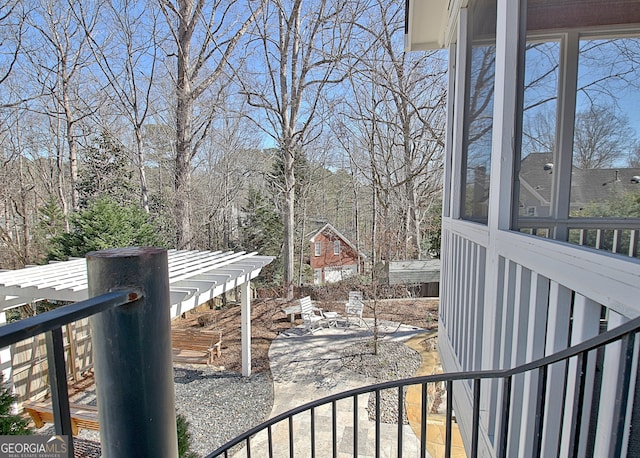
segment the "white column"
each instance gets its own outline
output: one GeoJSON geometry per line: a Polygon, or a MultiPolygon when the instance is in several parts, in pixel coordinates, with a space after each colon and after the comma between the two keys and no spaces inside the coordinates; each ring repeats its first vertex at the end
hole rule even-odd
{"type": "Polygon", "coordinates": [[[248,377],[251,373],[251,322],[250,299],[250,282],[247,275],[247,281],[240,286],[241,290],[241,344],[242,348],[241,352],[242,358],[242,375],[248,377]]]}
{"type": "MultiPolygon", "coordinates": [[[[515,146],[517,110],[517,72],[524,69],[519,69],[518,52],[520,29],[520,2],[509,0],[497,0],[495,73],[492,136],[492,142],[488,221],[489,239],[486,255],[486,282],[484,302],[485,309],[484,330],[488,341],[483,349],[483,369],[494,369],[500,366],[501,340],[500,330],[503,308],[515,307],[513,303],[503,303],[505,288],[510,286],[505,283],[505,274],[509,269],[498,252],[501,232],[510,230],[513,200],[513,167],[516,150],[515,146]]],[[[495,433],[491,428],[495,425],[498,394],[498,383],[485,383],[486,387],[483,391],[483,409],[487,408],[488,416],[484,424],[489,434],[495,433]]]]}

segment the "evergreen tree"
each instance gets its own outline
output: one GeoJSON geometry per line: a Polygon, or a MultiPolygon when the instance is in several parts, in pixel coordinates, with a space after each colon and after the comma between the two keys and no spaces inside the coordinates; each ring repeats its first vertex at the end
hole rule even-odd
{"type": "Polygon", "coordinates": [[[87,252],[112,248],[134,246],[163,246],[162,242],[158,236],[155,228],[149,221],[149,215],[135,205],[123,206],[107,198],[101,198],[89,204],[89,207],[74,214],[70,218],[72,226],[71,232],[62,234],[51,239],[49,247],[48,258],[61,260],[70,257],[83,257],[87,252]]]}
{"type": "Polygon", "coordinates": [[[130,164],[124,145],[114,138],[108,132],[102,132],[84,152],[83,166],[80,171],[78,184],[77,186],[80,198],[80,204],[82,208],[86,208],[90,202],[98,198],[107,196],[113,201],[123,205],[128,205],[137,202],[139,193],[134,184],[134,171],[130,164]]]}
{"type": "Polygon", "coordinates": [[[262,255],[276,256],[276,260],[264,268],[262,276],[269,282],[281,282],[282,262],[283,223],[274,205],[267,200],[259,190],[250,187],[248,191],[248,205],[243,209],[246,215],[242,225],[243,248],[249,251],[257,251],[262,255]]]}
{"type": "Polygon", "coordinates": [[[246,249],[251,251],[256,250],[265,255],[278,256],[281,251],[283,226],[279,216],[274,205],[270,204],[260,191],[250,186],[248,193],[248,201],[247,205],[243,210],[247,214],[243,225],[244,245],[246,249]]]}
{"type": "Polygon", "coordinates": [[[12,405],[15,401],[15,397],[6,386],[2,385],[0,388],[0,435],[29,435],[33,433],[28,426],[28,421],[19,415],[12,413],[12,405]]]}
{"type": "Polygon", "coordinates": [[[38,258],[41,259],[47,251],[52,239],[65,232],[65,218],[62,209],[59,204],[57,198],[51,196],[38,210],[38,221],[34,231],[34,243],[38,252],[38,258]]]}
{"type": "Polygon", "coordinates": [[[185,417],[181,414],[176,414],[177,427],[178,449],[178,458],[195,458],[198,456],[196,454],[190,451],[191,443],[191,435],[188,431],[189,424],[185,417]]]}

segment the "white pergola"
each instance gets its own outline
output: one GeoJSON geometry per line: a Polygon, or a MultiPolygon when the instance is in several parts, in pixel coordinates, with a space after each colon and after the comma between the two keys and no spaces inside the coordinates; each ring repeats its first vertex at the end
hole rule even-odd
{"type": "MultiPolygon", "coordinates": [[[[168,259],[171,311],[172,319],[220,295],[237,287],[241,287],[242,355],[242,373],[246,376],[251,374],[250,335],[250,281],[259,275],[262,268],[275,258],[267,256],[260,256],[255,253],[239,252],[168,250],[168,259]]],[[[0,272],[0,314],[11,308],[43,299],[75,302],[88,299],[88,291],[86,261],[84,257],[40,266],[30,266],[22,269],[0,272]]]]}

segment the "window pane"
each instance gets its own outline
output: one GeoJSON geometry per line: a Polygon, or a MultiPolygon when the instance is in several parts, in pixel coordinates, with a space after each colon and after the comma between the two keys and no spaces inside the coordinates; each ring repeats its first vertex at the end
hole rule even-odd
{"type": "Polygon", "coordinates": [[[550,216],[551,205],[552,177],[556,138],[557,98],[558,88],[560,45],[558,41],[528,42],[525,57],[525,78],[522,145],[519,178],[519,216],[546,217],[550,216]]]}
{"type": "Polygon", "coordinates": [[[574,129],[573,158],[573,168],[571,190],[571,217],[640,217],[640,154],[638,137],[640,123],[640,39],[635,37],[620,38],[584,38],[580,43],[577,102],[574,129]]]}
{"type": "Polygon", "coordinates": [[[495,71],[495,46],[496,0],[479,0],[473,3],[470,19],[470,34],[471,40],[467,96],[465,118],[466,137],[462,175],[465,185],[463,189],[463,218],[486,223],[488,216],[488,202],[490,178],[490,169],[495,71]]]}

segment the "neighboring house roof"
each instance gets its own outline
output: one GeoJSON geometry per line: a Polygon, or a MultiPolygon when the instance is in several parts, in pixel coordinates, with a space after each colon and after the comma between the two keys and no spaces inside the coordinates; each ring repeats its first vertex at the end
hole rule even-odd
{"type": "Polygon", "coordinates": [[[354,244],[332,225],[330,223],[326,223],[322,227],[311,234],[309,241],[314,244],[315,240],[315,237],[323,233],[329,232],[333,234],[342,240],[346,244],[355,252],[359,254],[362,258],[367,258],[366,254],[359,250],[357,248],[354,244]]]}
{"type": "Polygon", "coordinates": [[[553,153],[531,153],[524,158],[521,163],[520,174],[520,182],[528,190],[542,203],[549,203],[551,199],[552,177],[552,170],[545,170],[545,165],[553,163],[553,153]]]}
{"type": "MultiPolygon", "coordinates": [[[[591,203],[603,203],[609,201],[621,193],[626,193],[640,190],[640,184],[633,182],[632,178],[640,175],[640,168],[610,168],[580,169],[573,166],[571,182],[571,199],[572,205],[585,205],[591,203]]],[[[553,176],[553,167],[549,168],[548,164],[553,164],[553,153],[531,153],[522,160],[520,172],[520,183],[543,203],[549,203],[551,199],[551,192],[553,176]]]]}
{"type": "Polygon", "coordinates": [[[440,281],[440,259],[432,259],[430,260],[412,260],[390,261],[388,265],[388,270],[389,284],[407,284],[430,283],[435,283],[440,281]]]}

